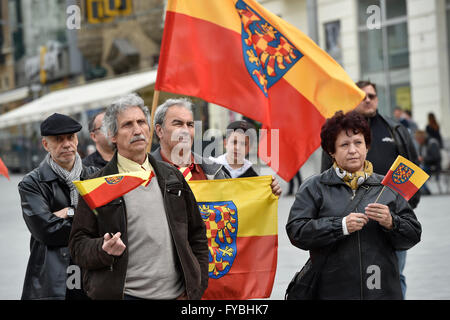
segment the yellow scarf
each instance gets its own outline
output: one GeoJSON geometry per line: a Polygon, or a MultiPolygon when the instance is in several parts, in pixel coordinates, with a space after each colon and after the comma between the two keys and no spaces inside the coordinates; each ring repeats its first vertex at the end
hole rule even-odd
{"type": "Polygon", "coordinates": [[[363,171],[359,171],[352,173],[350,173],[343,169],[338,166],[336,162],[334,162],[333,167],[338,177],[342,179],[347,185],[351,187],[352,190],[355,190],[361,185],[372,175],[373,171],[373,167],[371,163],[367,160],[365,160],[363,171]]]}

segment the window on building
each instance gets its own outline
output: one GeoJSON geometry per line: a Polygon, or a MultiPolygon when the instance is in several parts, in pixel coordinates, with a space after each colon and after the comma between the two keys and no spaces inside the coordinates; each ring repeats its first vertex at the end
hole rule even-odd
{"type": "Polygon", "coordinates": [[[337,62],[342,65],[342,58],[341,35],[341,25],[339,20],[331,22],[324,24],[325,36],[325,48],[327,53],[337,62]]]}
{"type": "Polygon", "coordinates": [[[395,106],[399,106],[407,110],[411,110],[408,33],[407,22],[407,4],[406,0],[358,0],[359,47],[361,66],[361,72],[360,76],[362,80],[369,80],[377,84],[379,100],[379,112],[386,115],[391,115],[395,106]]]}
{"type": "Polygon", "coordinates": [[[407,12],[406,6],[406,2],[405,0],[401,1],[397,0],[385,0],[386,4],[386,18],[389,19],[396,18],[400,18],[406,16],[407,12]]]}

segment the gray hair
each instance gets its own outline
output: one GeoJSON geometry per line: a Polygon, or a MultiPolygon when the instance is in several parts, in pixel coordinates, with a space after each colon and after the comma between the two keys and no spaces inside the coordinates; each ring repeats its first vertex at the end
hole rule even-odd
{"type": "Polygon", "coordinates": [[[131,107],[139,107],[143,112],[150,127],[151,124],[150,117],[150,113],[148,107],[144,105],[144,100],[135,93],[131,93],[119,98],[113,102],[106,110],[102,125],[102,131],[107,138],[113,137],[117,134],[118,130],[117,116],[120,113],[131,107]]]}
{"type": "Polygon", "coordinates": [[[165,120],[166,114],[168,109],[173,106],[178,105],[176,106],[181,106],[187,109],[192,113],[193,113],[192,106],[193,105],[191,101],[187,98],[179,98],[175,99],[171,98],[173,99],[168,99],[156,109],[154,117],[154,121],[153,124],[155,128],[157,124],[158,124],[162,126],[165,120]]]}

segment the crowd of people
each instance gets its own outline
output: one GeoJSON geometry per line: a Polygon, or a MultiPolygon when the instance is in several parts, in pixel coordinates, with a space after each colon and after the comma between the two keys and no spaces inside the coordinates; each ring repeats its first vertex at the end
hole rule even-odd
{"type": "MultiPolygon", "coordinates": [[[[89,124],[89,133],[97,149],[82,160],[77,152],[77,133],[83,127],[68,115],[54,114],[41,123],[42,144],[48,154],[39,166],[25,176],[19,185],[23,217],[31,234],[29,259],[21,299],[123,299],[127,300],[156,299],[200,299],[208,286],[208,248],[205,225],[188,181],[194,180],[235,179],[259,175],[248,157],[255,128],[252,123],[242,120],[229,123],[224,138],[225,154],[207,158],[192,151],[194,136],[194,121],[191,101],[185,98],[169,99],[157,108],[152,124],[149,111],[141,97],[133,93],[120,98],[92,118],[89,124]],[[78,193],[72,181],[137,171],[150,171],[154,173],[150,182],[137,188],[93,211],[78,193]],[[82,271],[81,286],[67,286],[67,269],[74,265],[82,271]],[[149,153],[151,125],[160,144],[157,149],[149,153]]],[[[409,115],[396,109],[397,121],[379,114],[376,85],[366,81],[356,83],[367,95],[354,111],[347,113],[338,112],[323,125],[321,135],[323,152],[321,173],[303,181],[298,173],[299,185],[286,227],[286,231],[293,245],[310,253],[309,266],[321,267],[316,299],[404,299],[406,291],[406,281],[403,272],[406,261],[406,251],[420,241],[421,226],[413,212],[420,200],[420,192],[408,201],[391,190],[375,201],[382,187],[380,182],[397,156],[401,155],[431,172],[440,168],[435,157],[442,146],[437,123],[432,115],[426,132],[419,130],[409,115]],[[384,274],[370,285],[366,279],[374,268],[384,274]]],[[[282,193],[279,181],[272,176],[271,191],[278,198],[282,193]]],[[[292,184],[289,194],[295,191],[292,184]]]]}

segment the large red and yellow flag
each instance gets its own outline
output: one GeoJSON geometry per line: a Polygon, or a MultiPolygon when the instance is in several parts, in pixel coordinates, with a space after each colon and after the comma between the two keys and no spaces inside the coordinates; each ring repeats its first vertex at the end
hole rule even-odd
{"type": "Polygon", "coordinates": [[[0,175],[4,175],[8,180],[10,180],[7,167],[6,166],[3,162],[1,158],[0,159],[0,175]]]}
{"type": "Polygon", "coordinates": [[[290,180],[310,155],[320,144],[320,129],[325,120],[339,110],[346,112],[357,106],[364,96],[340,65],[303,33],[264,8],[254,0],[169,0],[168,4],[157,78],[155,89],[198,97],[228,108],[263,123],[268,130],[278,129],[279,143],[270,143],[271,133],[261,139],[259,156],[266,162],[285,180],[290,180]]]}
{"type": "Polygon", "coordinates": [[[136,188],[140,185],[147,185],[151,180],[154,175],[154,171],[141,171],[137,172],[134,172],[110,175],[82,181],[73,181],[80,194],[92,210],[96,208],[104,205],[119,197],[136,188]]]}
{"type": "Polygon", "coordinates": [[[272,194],[270,185],[272,181],[271,176],[232,179],[188,181],[195,196],[204,222],[206,226],[209,250],[209,278],[208,287],[202,299],[241,299],[264,298],[270,297],[276,271],[277,261],[278,233],[277,214],[278,198],[272,194]]]}
{"type": "Polygon", "coordinates": [[[426,173],[419,167],[412,162],[402,156],[398,156],[388,172],[383,179],[382,184],[389,187],[397,192],[407,200],[409,200],[421,187],[426,181],[430,176],[426,173]]]}

